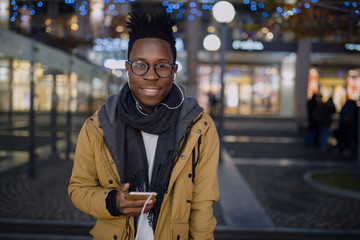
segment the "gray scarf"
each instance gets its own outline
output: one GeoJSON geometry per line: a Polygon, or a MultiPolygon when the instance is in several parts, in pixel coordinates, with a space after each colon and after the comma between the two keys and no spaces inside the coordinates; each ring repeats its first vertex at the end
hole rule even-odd
{"type": "MultiPolygon", "coordinates": [[[[116,108],[116,116],[115,123],[111,125],[107,115],[106,103],[99,112],[99,117],[100,123],[104,130],[104,137],[116,163],[117,168],[121,177],[121,183],[130,183],[130,187],[129,191],[153,191],[158,193],[156,204],[151,210],[148,215],[148,220],[154,231],[155,229],[165,191],[167,190],[168,183],[171,173],[173,161],[175,157],[177,147],[176,140],[176,124],[181,107],[176,109],[171,110],[160,104],[156,111],[149,115],[145,116],[139,112],[128,84],[126,84],[121,91],[116,108]],[[152,134],[159,135],[158,143],[155,154],[155,160],[152,175],[151,183],[149,183],[148,172],[148,165],[144,143],[141,135],[141,131],[152,134]],[[112,145],[108,143],[106,134],[114,135],[109,137],[114,138],[116,147],[112,149],[112,145]]],[[[173,86],[170,92],[163,102],[170,106],[177,106],[182,97],[180,92],[177,88],[173,86]]]]}

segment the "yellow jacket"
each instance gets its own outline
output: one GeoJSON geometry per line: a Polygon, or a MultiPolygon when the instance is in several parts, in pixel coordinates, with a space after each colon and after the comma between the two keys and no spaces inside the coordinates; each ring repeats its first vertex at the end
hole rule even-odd
{"type": "MultiPolygon", "coordinates": [[[[214,123],[208,114],[203,112],[202,117],[192,128],[187,142],[181,155],[172,172],[167,192],[164,197],[154,237],[157,240],[174,240],[194,239],[199,240],[214,239],[213,232],[216,225],[216,220],[213,214],[213,203],[219,199],[217,171],[219,152],[219,144],[217,132],[214,123]],[[198,146],[200,146],[199,161],[195,169],[195,182],[192,181],[192,154],[198,154],[198,146]]],[[[111,189],[116,189],[121,183],[119,174],[114,161],[104,141],[102,132],[96,112],[93,116],[86,120],[79,134],[74,162],[73,170],[68,191],[70,197],[76,207],[82,211],[97,218],[96,226],[89,232],[97,239],[101,240],[120,239],[134,239],[134,218],[125,216],[112,217],[106,208],[106,198],[111,189]]]]}

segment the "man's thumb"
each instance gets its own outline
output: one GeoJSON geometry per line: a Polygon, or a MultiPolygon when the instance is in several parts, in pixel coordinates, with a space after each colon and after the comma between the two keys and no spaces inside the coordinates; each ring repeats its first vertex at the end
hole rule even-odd
{"type": "Polygon", "coordinates": [[[130,186],[130,184],[128,183],[124,183],[126,184],[121,184],[118,189],[118,190],[123,192],[127,192],[130,186]]]}

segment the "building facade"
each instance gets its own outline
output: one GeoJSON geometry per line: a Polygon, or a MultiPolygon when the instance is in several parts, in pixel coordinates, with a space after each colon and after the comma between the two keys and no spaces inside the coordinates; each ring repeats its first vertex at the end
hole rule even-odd
{"type": "MultiPolygon", "coordinates": [[[[11,43],[10,35],[16,32],[20,35],[41,43],[37,50],[28,50],[20,45],[3,44],[0,54],[0,111],[28,111],[30,104],[31,82],[35,82],[35,110],[40,111],[49,111],[56,104],[57,111],[92,111],[94,105],[101,105],[108,96],[120,90],[125,81],[124,70],[128,37],[125,25],[128,11],[145,11],[149,12],[166,11],[178,20],[178,28],[174,29],[178,46],[179,82],[187,86],[191,95],[196,95],[201,105],[209,111],[219,101],[220,81],[219,52],[208,52],[202,48],[201,42],[208,33],[218,34],[219,26],[212,17],[211,10],[215,1],[118,1],[114,0],[54,1],[14,1],[0,0],[1,35],[11,43]],[[41,60],[38,53],[52,45],[58,50],[51,51],[55,56],[45,56],[41,60]],[[73,64],[74,58],[88,66],[83,69],[91,69],[84,72],[73,64]],[[67,60],[59,61],[64,53],[67,60]],[[196,91],[189,90],[195,86],[196,91]]],[[[225,80],[225,115],[275,116],[292,117],[304,120],[306,116],[306,101],[315,93],[321,93],[324,101],[332,96],[339,112],[347,97],[360,102],[360,55],[359,26],[355,24],[360,22],[356,7],[343,24],[344,29],[334,25],[334,31],[325,31],[318,35],[306,24],[301,25],[301,21],[311,16],[320,22],[324,19],[335,24],[338,16],[333,11],[322,7],[314,2],[312,6],[299,5],[301,1],[286,1],[272,9],[259,1],[232,1],[238,14],[228,27],[225,80]]]]}

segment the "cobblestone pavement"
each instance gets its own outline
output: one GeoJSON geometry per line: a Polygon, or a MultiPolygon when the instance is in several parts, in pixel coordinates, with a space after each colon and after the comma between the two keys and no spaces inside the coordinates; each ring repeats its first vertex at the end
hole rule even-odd
{"type": "Polygon", "coordinates": [[[356,155],[343,156],[331,145],[328,152],[321,152],[317,147],[306,148],[303,141],[306,132],[298,129],[294,122],[278,119],[249,120],[243,119],[234,119],[228,126],[225,137],[225,148],[237,166],[238,170],[246,180],[254,193],[277,228],[307,229],[338,230],[360,230],[360,200],[323,192],[308,184],[303,178],[304,174],[312,170],[331,168],[342,166],[346,168],[355,167],[356,155]],[[231,135],[237,137],[226,141],[226,137],[231,135]],[[285,166],[278,163],[282,161],[286,162],[285,166]],[[290,164],[300,162],[302,164],[290,164]]]}
{"type": "MultiPolygon", "coordinates": [[[[44,160],[38,163],[36,167],[36,177],[32,179],[27,177],[27,165],[0,174],[0,218],[17,219],[42,220],[56,220],[79,221],[95,221],[95,218],[82,212],[75,208],[68,196],[67,189],[70,177],[73,161],[57,160],[44,160]]],[[[217,202],[214,206],[214,213],[220,226],[224,224],[221,210],[217,202]]]]}
{"type": "Polygon", "coordinates": [[[277,227],[290,228],[353,230],[360,230],[360,200],[335,195],[322,192],[312,187],[303,180],[303,176],[305,172],[316,169],[313,167],[306,167],[248,166],[238,165],[238,168],[248,182],[269,216],[277,227]]]}
{"type": "MultiPolygon", "coordinates": [[[[27,165],[0,172],[0,218],[9,219],[43,220],[68,221],[95,221],[95,218],[82,212],[75,207],[68,196],[67,189],[71,173],[73,162],[71,161],[48,159],[36,159],[36,177],[32,179],[27,177],[27,165]]],[[[13,125],[9,126],[5,120],[1,118],[0,125],[0,151],[7,150],[3,153],[8,153],[12,151],[27,151],[29,142],[27,134],[27,123],[26,116],[18,115],[13,125]]],[[[35,140],[37,147],[50,143],[50,124],[48,115],[37,117],[36,136],[35,140]],[[40,136],[41,134],[46,136],[40,136]]],[[[217,220],[219,226],[225,225],[225,223],[219,203],[214,203],[214,214],[217,220]]],[[[78,133],[84,120],[82,116],[73,119],[73,134],[78,133]]],[[[58,120],[58,135],[64,135],[65,125],[65,119],[62,114],[58,120]]],[[[0,153],[0,161],[7,160],[8,156],[0,153]]]]}
{"type": "MultiPolygon", "coordinates": [[[[346,230],[360,231],[360,200],[324,193],[314,188],[303,180],[304,173],[319,168],[317,165],[295,166],[285,166],[266,164],[239,164],[235,159],[245,159],[249,162],[257,160],[291,159],[299,159],[311,163],[312,160],[353,163],[354,157],[344,158],[335,152],[322,153],[313,148],[305,149],[302,143],[303,136],[299,134],[291,122],[287,121],[277,123],[266,120],[267,125],[263,122],[250,120],[243,122],[235,120],[228,127],[224,137],[233,136],[239,137],[233,142],[225,141],[224,147],[233,159],[239,171],[244,177],[269,216],[274,223],[276,228],[295,229],[346,230]]],[[[75,208],[67,194],[67,187],[71,173],[72,161],[48,159],[37,162],[35,179],[28,179],[26,165],[0,173],[0,218],[6,219],[51,220],[82,221],[95,221],[95,219],[75,208]]],[[[214,213],[218,222],[218,226],[226,226],[221,208],[221,201],[214,205],[214,213]]],[[[0,144],[7,142],[9,137],[0,136],[0,144]]]]}
{"type": "Polygon", "coordinates": [[[71,172],[72,161],[56,160],[48,160],[39,162],[36,166],[36,178],[27,178],[27,166],[22,166],[0,174],[0,218],[24,219],[41,220],[62,220],[85,221],[93,221],[94,218],[76,209],[69,198],[67,192],[67,188],[71,172]]]}

